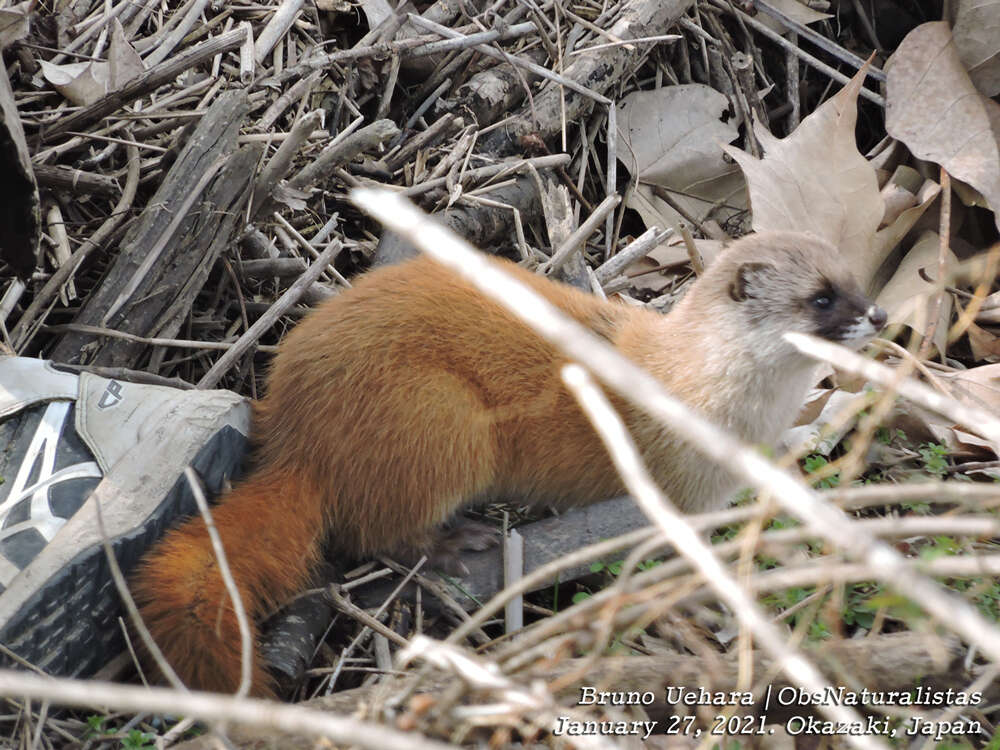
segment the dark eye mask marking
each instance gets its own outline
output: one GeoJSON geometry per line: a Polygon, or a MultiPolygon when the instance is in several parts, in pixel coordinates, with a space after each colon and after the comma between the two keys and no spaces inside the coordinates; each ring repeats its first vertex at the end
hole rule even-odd
{"type": "Polygon", "coordinates": [[[816,335],[832,341],[841,341],[857,334],[857,329],[866,322],[866,315],[871,303],[861,295],[829,284],[815,293],[808,300],[807,305],[812,315],[816,335]]]}

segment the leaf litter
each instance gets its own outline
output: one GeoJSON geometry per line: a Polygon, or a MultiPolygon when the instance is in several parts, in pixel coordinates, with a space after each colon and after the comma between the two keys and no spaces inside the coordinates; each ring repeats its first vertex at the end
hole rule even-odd
{"type": "MultiPolygon", "coordinates": [[[[345,248],[320,281],[225,373],[220,384],[251,395],[272,345],[307,306],[344,288],[340,280],[387,256],[390,244],[343,199],[348,187],[377,181],[405,191],[479,244],[539,265],[612,193],[624,196],[563,268],[567,276],[592,285],[587,269],[601,266],[652,227],[672,232],[604,285],[606,293],[667,307],[683,290],[692,246],[709,264],[726,238],[754,229],[796,229],[826,236],[889,312],[892,335],[916,353],[928,338],[927,380],[966,403],[1000,412],[995,279],[962,279],[958,266],[997,242],[999,195],[1000,2],[954,3],[951,27],[920,2],[921,17],[897,26],[829,3],[773,0],[748,16],[745,3],[630,0],[615,4],[435,3],[414,18],[398,15],[388,3],[299,3],[143,5],[79,1],[56,12],[35,2],[0,6],[0,40],[11,88],[3,98],[0,152],[11,166],[2,180],[27,179],[32,187],[7,189],[17,231],[0,235],[0,335],[7,350],[32,357],[72,353],[78,369],[186,386],[200,382],[218,355],[198,342],[230,346],[331,241],[345,248]],[[146,320],[102,310],[94,321],[87,314],[109,277],[144,302],[153,289],[178,291],[172,305],[146,320]],[[215,241],[193,246],[181,218],[204,209],[232,218],[215,241]],[[130,253],[148,251],[132,241],[136,236],[166,237],[161,257],[139,271],[117,272],[130,253]],[[220,143],[186,179],[179,171],[199,138],[220,143]],[[169,274],[183,250],[204,260],[183,279],[169,274]],[[947,222],[942,222],[942,169],[947,170],[954,198],[947,222]],[[953,322],[974,301],[975,324],[956,331],[953,322]],[[213,116],[234,118],[235,127],[197,129],[213,116]],[[127,348],[111,348],[115,333],[139,337],[127,348]],[[229,203],[214,187],[229,181],[229,203]],[[870,68],[857,65],[874,50],[870,68]]],[[[790,440],[832,457],[851,425],[840,417],[865,394],[865,385],[840,376],[820,383],[790,440]]],[[[951,462],[955,474],[995,473],[993,449],[969,429],[900,402],[886,418],[886,426],[939,442],[975,466],[951,462]]],[[[913,445],[890,444],[901,464],[883,466],[889,481],[904,481],[917,453],[913,445]]],[[[429,735],[446,711],[408,717],[429,735]]],[[[898,367],[908,359],[890,349],[879,356],[898,367]]],[[[662,648],[669,638],[644,640],[649,649],[662,648]]],[[[113,306],[132,304],[117,293],[113,306]]]]}

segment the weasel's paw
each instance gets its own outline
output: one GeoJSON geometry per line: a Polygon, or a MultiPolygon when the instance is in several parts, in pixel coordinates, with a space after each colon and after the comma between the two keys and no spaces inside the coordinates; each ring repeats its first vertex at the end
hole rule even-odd
{"type": "Polygon", "coordinates": [[[425,530],[418,535],[413,535],[406,546],[393,550],[389,554],[400,562],[412,565],[423,555],[427,556],[426,567],[453,576],[460,577],[467,576],[470,571],[462,559],[462,551],[480,552],[495,546],[499,543],[500,535],[496,528],[487,524],[461,518],[451,522],[446,526],[425,530]]]}
{"type": "Polygon", "coordinates": [[[460,577],[467,576],[470,571],[461,558],[461,551],[480,552],[496,546],[500,540],[499,531],[492,525],[460,518],[441,530],[428,554],[428,564],[433,568],[448,575],[460,577]]]}
{"type": "Polygon", "coordinates": [[[427,567],[449,576],[462,578],[470,574],[470,570],[461,558],[458,550],[454,549],[449,550],[445,549],[440,549],[430,552],[428,555],[427,567]]]}
{"type": "Polygon", "coordinates": [[[500,531],[495,527],[485,523],[462,519],[453,526],[444,530],[438,544],[453,549],[472,551],[483,551],[498,545],[500,541],[500,531]]]}

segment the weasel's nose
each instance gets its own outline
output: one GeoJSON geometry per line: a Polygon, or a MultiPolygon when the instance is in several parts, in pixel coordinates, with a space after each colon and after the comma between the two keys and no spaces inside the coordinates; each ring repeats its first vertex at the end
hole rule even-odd
{"type": "Polygon", "coordinates": [[[887,322],[887,314],[885,310],[875,305],[871,305],[866,312],[867,317],[876,330],[881,330],[887,322]]]}

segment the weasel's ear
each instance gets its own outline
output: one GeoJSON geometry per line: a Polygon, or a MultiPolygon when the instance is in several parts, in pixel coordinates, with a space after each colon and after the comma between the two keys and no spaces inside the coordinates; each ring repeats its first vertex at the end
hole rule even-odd
{"type": "Polygon", "coordinates": [[[729,287],[729,295],[734,301],[743,302],[752,296],[749,291],[749,288],[752,284],[754,276],[760,274],[764,271],[769,268],[768,264],[755,262],[748,262],[740,265],[737,269],[734,278],[729,287]]]}

